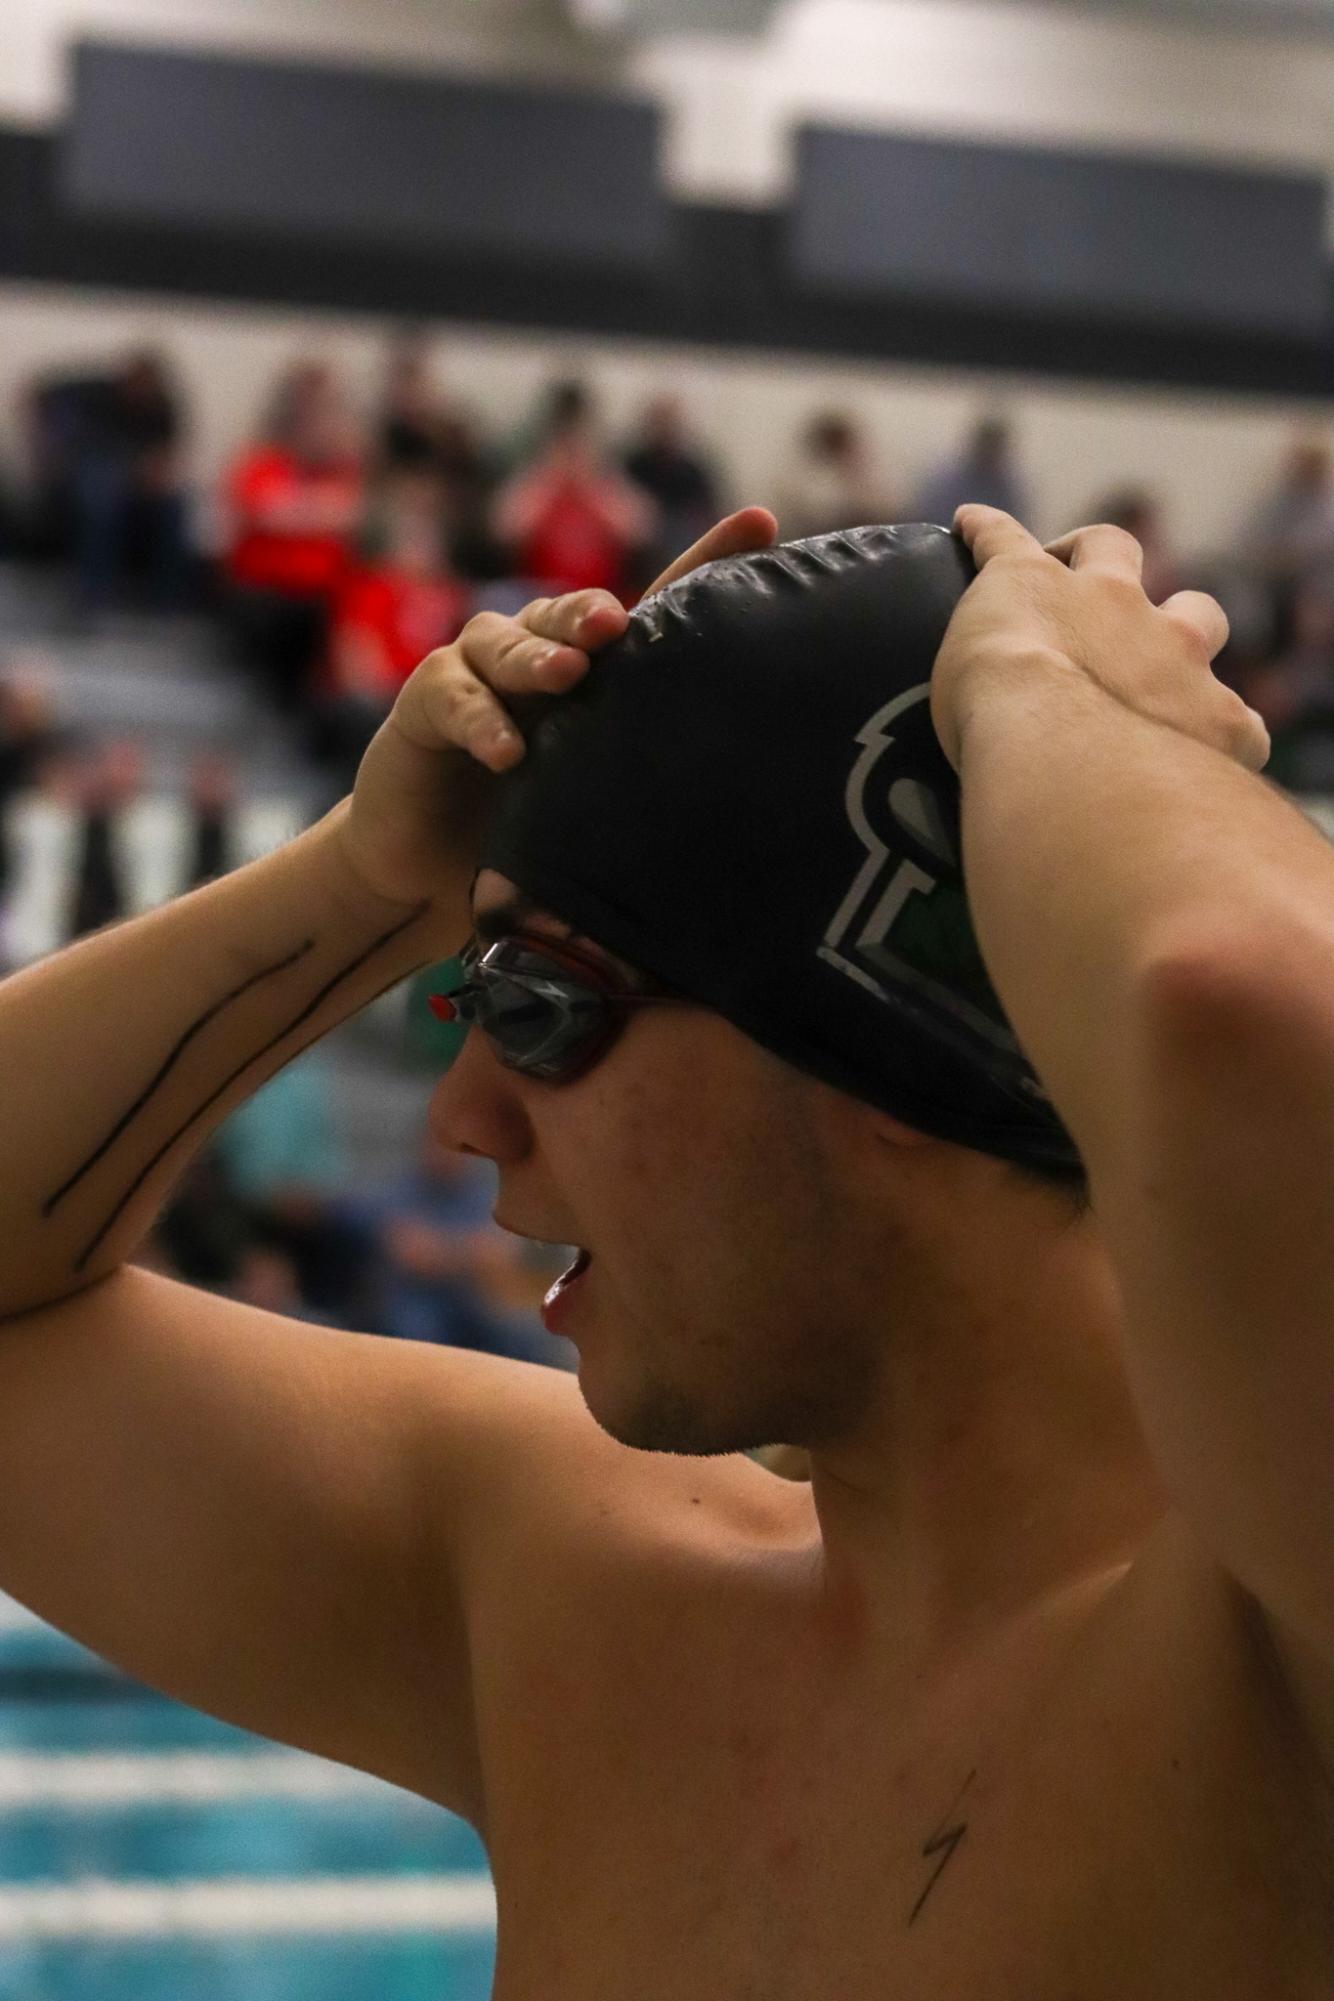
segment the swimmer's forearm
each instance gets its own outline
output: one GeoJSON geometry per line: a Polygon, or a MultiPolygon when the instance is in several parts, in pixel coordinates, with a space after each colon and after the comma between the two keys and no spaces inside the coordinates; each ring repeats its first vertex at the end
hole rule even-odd
{"type": "Polygon", "coordinates": [[[151,912],[91,935],[0,983],[0,1318],[77,1292],[133,1256],[184,1164],[228,1113],[309,1044],[409,974],[455,950],[435,906],[388,903],[362,887],[348,869],[335,838],[346,801],[313,828],[272,854],[151,912]]]}
{"type": "Polygon", "coordinates": [[[977,934],[996,990],[1096,1179],[1099,1164],[1122,1159],[1137,1096],[1146,1007],[1157,968],[1235,948],[1272,933],[1276,920],[1326,936],[1334,966],[1334,849],[1276,787],[1198,742],[1140,716],[1077,676],[1036,665],[995,677],[971,707],[961,751],[965,874],[977,934]]]}

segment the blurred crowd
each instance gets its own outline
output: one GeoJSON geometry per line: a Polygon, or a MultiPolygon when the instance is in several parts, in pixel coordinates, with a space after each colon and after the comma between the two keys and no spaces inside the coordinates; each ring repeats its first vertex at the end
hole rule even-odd
{"type": "MultiPolygon", "coordinates": [[[[437,377],[426,341],[410,334],[390,342],[374,408],[356,409],[335,369],[319,358],[298,359],[272,387],[252,437],[240,439],[217,489],[202,493],[192,477],[190,408],[168,355],[142,348],[94,372],[54,372],[27,386],[0,491],[0,562],[58,577],[66,631],[89,634],[122,611],[211,621],[239,677],[287,732],[330,798],[349,789],[362,753],[414,665],[481,609],[515,610],[530,597],[597,585],[632,604],[661,567],[741,499],[770,500],[788,539],[879,520],[949,521],[961,501],[987,501],[1033,524],[1021,446],[1003,415],[987,414],[913,484],[886,472],[855,409],[817,409],[779,453],[771,494],[734,493],[720,451],[698,434],[680,397],[664,391],[648,402],[629,436],[610,437],[590,383],[554,381],[517,421],[465,408],[437,377]]],[[[423,1139],[418,1159],[377,1187],[340,1156],[325,1058],[310,1051],[233,1116],[183,1179],[144,1256],[162,1269],[285,1313],[416,1339],[446,1340],[561,1363],[563,1346],[543,1335],[534,1312],[554,1265],[489,1222],[494,1190],[476,1168],[423,1139]]],[[[1144,545],[1146,591],[1157,604],[1186,587],[1211,591],[1228,611],[1233,635],[1215,670],[1263,714],[1275,743],[1269,775],[1298,792],[1334,792],[1334,454],[1321,434],[1295,436],[1226,550],[1185,561],[1173,548],[1150,483],[1090,496],[1079,519],[1116,521],[1144,545]]],[[[52,667],[18,647],[0,655],[0,972],[30,957],[4,923],[14,870],[8,814],[17,801],[45,800],[62,831],[49,860],[61,944],[249,859],[235,769],[214,749],[195,749],[167,839],[144,845],[159,861],[148,891],[128,885],[126,854],[144,794],[143,748],[126,736],[90,743],[62,708],[52,667]]]]}
{"type": "MultiPolygon", "coordinates": [[[[609,437],[589,383],[557,380],[511,425],[464,407],[438,378],[425,340],[409,335],[390,343],[375,407],[357,409],[333,366],[300,358],[270,389],[253,436],[240,440],[216,492],[200,493],[191,480],[189,404],[166,354],[138,349],[101,373],[56,373],[29,384],[21,403],[18,444],[0,498],[0,556],[69,566],[71,616],[90,620],[114,605],[210,611],[229,633],[237,662],[278,710],[299,720],[311,754],[345,780],[405,677],[429,649],[454,637],[473,610],[594,585],[633,602],[654,574],[735,500],[720,453],[696,433],[680,397],[664,392],[648,401],[629,437],[609,437]]],[[[1091,495],[1080,519],[1116,521],[1136,534],[1146,550],[1146,586],[1155,601],[1195,584],[1222,595],[1235,629],[1224,669],[1254,688],[1257,703],[1279,731],[1322,706],[1334,593],[1334,461],[1323,437],[1297,437],[1259,505],[1237,523],[1235,546],[1206,563],[1183,564],[1171,547],[1150,485],[1091,495]]],[[[787,539],[882,519],[949,521],[961,500],[986,501],[1030,520],[1030,497],[1008,421],[983,415],[960,445],[912,483],[882,467],[854,410],[815,411],[775,464],[771,497],[787,539]]]]}

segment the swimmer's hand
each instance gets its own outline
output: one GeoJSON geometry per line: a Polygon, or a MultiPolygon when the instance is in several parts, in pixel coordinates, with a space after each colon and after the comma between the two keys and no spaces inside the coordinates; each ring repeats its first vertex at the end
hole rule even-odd
{"type": "MultiPolygon", "coordinates": [[[[425,898],[437,904],[446,930],[468,931],[467,901],[497,776],[521,762],[525,746],[506,699],[566,692],[584,676],[592,653],[625,631],[629,616],[617,599],[604,591],[586,591],[555,599],[537,600],[513,618],[486,611],[471,619],[456,642],[432,653],[414,670],[364,754],[339,832],[349,862],[359,880],[386,899],[409,903],[425,898]]],[[[652,585],[650,594],[707,562],[771,546],[778,524],[766,509],[750,506],[720,521],[652,585]]]]}
{"type": "Polygon", "coordinates": [[[1214,598],[1202,592],[1182,591],[1157,608],[1142,588],[1143,549],[1129,532],[1105,523],[1075,530],[1045,548],[1011,515],[980,504],[959,508],[954,525],[972,551],[980,574],[961,599],[936,659],[931,686],[931,712],[943,749],[957,772],[971,697],[990,675],[1038,670],[1044,664],[1089,680],[1124,706],[1193,738],[1257,773],[1268,761],[1271,745],[1263,720],[1210,671],[1230,635],[1226,614],[1214,598]]]}

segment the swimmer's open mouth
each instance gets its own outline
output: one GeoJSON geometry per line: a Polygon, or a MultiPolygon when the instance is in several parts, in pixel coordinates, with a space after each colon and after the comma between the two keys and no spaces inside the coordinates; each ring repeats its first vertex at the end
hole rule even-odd
{"type": "Polygon", "coordinates": [[[565,1270],[548,1291],[542,1303],[542,1317],[550,1332],[561,1332],[560,1321],[553,1317],[564,1312],[563,1303],[575,1290],[592,1261],[591,1254],[583,1250],[579,1250],[572,1264],[565,1270]]]}
{"type": "MultiPolygon", "coordinates": [[[[574,1246],[576,1254],[572,1263],[562,1272],[553,1290],[560,1289],[573,1284],[588,1268],[592,1261],[592,1252],[581,1247],[574,1246]]],[[[526,1240],[554,1248],[569,1245],[569,1239],[546,1239],[528,1232],[518,1230],[514,1225],[504,1222],[497,1212],[493,1212],[493,1220],[510,1234],[522,1237],[526,1240]]]]}

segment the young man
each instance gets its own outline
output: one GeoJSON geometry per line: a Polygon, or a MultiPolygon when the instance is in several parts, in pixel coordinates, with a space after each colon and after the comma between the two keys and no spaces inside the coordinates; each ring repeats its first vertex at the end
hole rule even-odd
{"type": "MultiPolygon", "coordinates": [[[[931,720],[961,782],[970,903],[990,975],[1087,1168],[1096,1208],[1083,1219],[996,1154],[941,1138],[787,1063],[710,1005],[633,1006],[577,1078],[542,1077],[498,1007],[437,1089],[429,1119],[447,1143],[496,1161],[507,1226],[595,1253],[560,1314],[580,1353],[579,1382],[488,1358],[317,1331],[189,1290],[127,1263],[190,1148],[263,1077],[383,987],[491,925],[552,956],[551,992],[570,1013],[640,971],[541,907],[513,908],[518,879],[476,867],[497,773],[522,762],[487,736],[528,694],[572,688],[626,615],[596,594],[480,621],[413,675],[342,806],[279,854],[28,970],[0,987],[6,1089],[0,1122],[0,1584],[137,1676],[240,1725],[378,1773],[468,1816],[486,1836],[498,1888],[500,2001],[740,1995],[1156,2001],[1188,1995],[1311,1997],[1334,1989],[1334,1522],[1329,1465],[1334,1128],[1329,848],[1262,780],[1264,729],[1208,672],[1225,624],[1210,598],[1148,603],[1131,537],[1090,527],[1043,551],[1010,516],[970,508],[958,524],[980,566],[933,664],[931,720]],[[760,1437],[810,1448],[811,1485],[779,1483],[737,1450],[760,1437]]],[[[755,510],[724,523],[684,564],[766,544],[771,519],[755,510]]]]}

